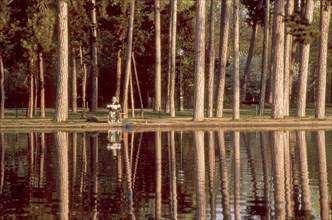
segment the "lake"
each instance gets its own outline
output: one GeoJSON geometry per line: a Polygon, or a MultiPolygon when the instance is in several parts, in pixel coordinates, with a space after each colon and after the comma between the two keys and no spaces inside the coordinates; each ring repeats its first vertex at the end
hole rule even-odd
{"type": "Polygon", "coordinates": [[[332,130],[299,130],[247,131],[207,130],[183,131],[179,130],[173,131],[138,132],[115,130],[92,132],[79,131],[75,132],[58,131],[50,133],[1,131],[0,136],[1,157],[0,184],[0,219],[225,219],[332,219],[332,130]]]}

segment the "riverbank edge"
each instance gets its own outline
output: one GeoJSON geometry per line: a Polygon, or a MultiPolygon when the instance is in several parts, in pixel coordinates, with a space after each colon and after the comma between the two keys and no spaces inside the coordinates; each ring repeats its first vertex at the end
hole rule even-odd
{"type": "Polygon", "coordinates": [[[192,120],[191,118],[179,118],[145,119],[130,119],[117,123],[108,123],[105,121],[97,121],[93,122],[83,121],[77,121],[55,122],[51,119],[20,119],[22,120],[4,119],[0,119],[0,131],[5,130],[24,130],[28,129],[34,130],[38,129],[47,130],[108,130],[115,129],[138,130],[142,130],[146,131],[151,130],[168,130],[175,129],[186,130],[207,129],[211,130],[215,129],[236,130],[274,130],[281,129],[285,130],[292,129],[317,129],[332,130],[332,116],[324,119],[320,119],[305,117],[307,118],[286,118],[282,119],[260,118],[256,118],[233,120],[229,118],[206,118],[202,121],[197,122],[192,120]]]}

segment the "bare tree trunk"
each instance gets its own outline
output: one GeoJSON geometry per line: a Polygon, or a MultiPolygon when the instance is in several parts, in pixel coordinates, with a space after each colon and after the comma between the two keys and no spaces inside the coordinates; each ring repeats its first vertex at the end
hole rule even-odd
{"type": "Polygon", "coordinates": [[[173,11],[174,6],[174,2],[173,0],[169,0],[169,23],[168,36],[169,34],[168,43],[168,60],[167,79],[167,98],[166,102],[165,111],[167,113],[169,113],[171,108],[171,85],[172,59],[172,45],[173,39],[172,41],[173,35],[172,36],[173,28],[174,25],[173,22],[173,17],[174,9],[173,11]]]}
{"type": "Polygon", "coordinates": [[[257,23],[255,22],[252,27],[252,32],[250,45],[247,58],[245,70],[243,75],[242,86],[241,85],[242,92],[241,101],[242,101],[246,100],[247,94],[247,88],[250,75],[250,71],[252,59],[254,54],[254,51],[256,36],[258,28],[257,23]]]}
{"type": "Polygon", "coordinates": [[[154,6],[155,24],[155,53],[156,51],[155,58],[155,94],[154,107],[154,111],[159,111],[161,107],[161,35],[160,16],[160,0],[156,0],[154,1],[155,7],[154,6]]]}
{"type": "Polygon", "coordinates": [[[138,75],[137,71],[136,62],[134,54],[134,51],[132,54],[133,67],[135,76],[135,81],[136,79],[138,93],[140,101],[141,111],[141,117],[145,116],[144,115],[144,110],[142,97],[141,93],[140,84],[138,79],[138,75]]]}
{"type": "Polygon", "coordinates": [[[317,99],[315,113],[315,117],[321,119],[325,118],[325,105],[326,99],[325,101],[326,91],[326,76],[328,67],[327,64],[327,57],[328,49],[327,51],[328,43],[328,34],[329,30],[330,16],[331,6],[329,1],[325,0],[321,1],[320,10],[320,29],[319,52],[319,67],[317,81],[317,99]]]}
{"type": "Polygon", "coordinates": [[[269,37],[270,9],[270,0],[263,0],[265,1],[264,6],[265,15],[264,22],[264,31],[263,50],[262,69],[261,82],[260,91],[259,110],[259,115],[263,115],[264,113],[265,96],[266,90],[267,77],[268,69],[268,63],[269,37]]]}
{"type": "Polygon", "coordinates": [[[130,73],[129,84],[130,89],[131,101],[131,112],[132,118],[135,118],[135,108],[134,97],[133,84],[132,69],[130,73]]]}
{"type": "Polygon", "coordinates": [[[83,50],[81,45],[80,48],[80,57],[81,73],[82,83],[81,81],[82,91],[82,111],[81,118],[83,118],[85,117],[86,105],[86,95],[87,73],[86,65],[83,61],[83,50]]]}
{"type": "Polygon", "coordinates": [[[196,0],[196,30],[195,53],[195,83],[194,98],[193,121],[200,121],[204,120],[204,102],[205,80],[205,9],[206,11],[205,4],[205,0],[196,0]]]}
{"type": "Polygon", "coordinates": [[[233,69],[234,73],[233,74],[233,120],[236,120],[240,118],[240,85],[239,74],[240,70],[239,65],[240,65],[239,56],[239,0],[234,0],[233,7],[234,11],[233,12],[233,29],[234,33],[233,44],[233,69]]]}
{"type": "Polygon", "coordinates": [[[172,24],[171,51],[171,58],[170,85],[170,115],[171,117],[175,117],[175,88],[176,68],[176,47],[177,27],[177,0],[171,0],[173,1],[172,14],[172,24]]]}
{"type": "Polygon", "coordinates": [[[213,105],[214,95],[215,85],[214,81],[215,71],[215,30],[216,4],[216,0],[211,0],[210,3],[210,17],[209,38],[209,58],[208,56],[209,61],[208,84],[208,89],[207,93],[208,101],[208,107],[207,109],[208,117],[213,117],[213,105]]]}
{"type": "Polygon", "coordinates": [[[75,114],[77,111],[77,72],[76,57],[76,53],[74,48],[72,48],[72,110],[75,114]]]}
{"type": "Polygon", "coordinates": [[[29,71],[28,75],[29,83],[29,99],[27,115],[28,118],[33,118],[33,112],[34,94],[34,61],[32,57],[29,57],[29,71]]]}
{"type": "Polygon", "coordinates": [[[55,120],[56,122],[66,121],[68,117],[68,4],[66,0],[58,0],[58,75],[57,86],[56,99],[55,120]]]}
{"type": "Polygon", "coordinates": [[[43,58],[43,54],[41,51],[38,55],[39,59],[39,74],[40,94],[40,116],[41,118],[45,118],[45,84],[44,75],[43,58]]]}
{"type": "Polygon", "coordinates": [[[37,74],[34,74],[34,96],[33,111],[33,115],[35,116],[37,115],[37,111],[38,97],[38,93],[39,93],[38,89],[39,87],[38,78],[37,74]]]}
{"type": "MultiPolygon", "coordinates": [[[[306,106],[307,86],[308,70],[309,66],[310,44],[311,43],[302,43],[300,53],[301,53],[300,58],[300,59],[299,82],[297,103],[296,114],[297,117],[304,117],[306,114],[306,106]]],[[[309,23],[310,24],[312,23],[313,17],[314,5],[314,1],[312,0],[307,0],[306,3],[305,12],[305,17],[309,23]]]]}
{"type": "Polygon", "coordinates": [[[115,97],[118,99],[116,100],[120,100],[121,83],[122,69],[122,49],[120,49],[122,48],[118,49],[117,54],[117,73],[116,88],[115,97]]]}
{"type": "Polygon", "coordinates": [[[91,110],[92,112],[96,112],[98,108],[98,78],[99,74],[98,67],[97,43],[97,30],[96,9],[96,2],[95,0],[91,0],[91,9],[90,13],[91,25],[91,41],[90,45],[91,49],[91,59],[92,63],[90,72],[91,72],[90,76],[92,88],[91,95],[91,110]]]}
{"type": "MultiPolygon", "coordinates": [[[[290,79],[290,75],[292,67],[292,40],[292,36],[289,32],[290,27],[285,26],[285,40],[284,59],[284,63],[285,61],[284,68],[284,112],[285,116],[289,116],[290,92],[290,83],[291,83],[290,79]]],[[[286,16],[288,16],[292,14],[294,10],[294,0],[287,0],[286,11],[286,16]]]]}
{"type": "Polygon", "coordinates": [[[225,81],[226,71],[228,47],[229,31],[229,26],[231,7],[231,0],[223,0],[222,3],[222,8],[220,26],[220,32],[219,51],[219,55],[218,57],[219,63],[217,72],[219,77],[218,82],[217,92],[216,107],[216,117],[222,117],[223,115],[224,96],[225,90],[225,81]]]}
{"type": "Polygon", "coordinates": [[[0,117],[1,119],[5,118],[5,112],[4,114],[5,108],[5,97],[4,80],[4,76],[5,76],[4,72],[4,68],[2,56],[0,54],[0,93],[1,91],[0,100],[0,117]]]}
{"type": "Polygon", "coordinates": [[[129,81],[131,69],[131,59],[132,47],[134,22],[135,4],[135,0],[131,0],[130,6],[130,10],[128,34],[127,42],[126,55],[125,74],[123,92],[123,102],[122,104],[123,108],[124,118],[127,118],[128,116],[128,91],[129,81]]]}
{"type": "Polygon", "coordinates": [[[271,78],[272,82],[273,82],[272,91],[273,98],[271,116],[273,118],[284,118],[284,106],[283,97],[284,85],[283,87],[284,79],[284,20],[284,13],[285,9],[284,0],[279,0],[281,1],[277,1],[274,10],[274,20],[273,24],[274,28],[274,32],[272,49],[274,52],[273,58],[272,60],[273,70],[271,78]]]}

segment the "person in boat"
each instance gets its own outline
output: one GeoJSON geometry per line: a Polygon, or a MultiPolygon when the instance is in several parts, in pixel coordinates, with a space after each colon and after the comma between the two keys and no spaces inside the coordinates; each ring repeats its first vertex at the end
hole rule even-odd
{"type": "Polygon", "coordinates": [[[107,104],[107,106],[106,106],[109,111],[108,121],[109,123],[114,122],[120,122],[121,118],[121,106],[117,100],[116,96],[112,97],[112,101],[111,104],[107,104]]]}

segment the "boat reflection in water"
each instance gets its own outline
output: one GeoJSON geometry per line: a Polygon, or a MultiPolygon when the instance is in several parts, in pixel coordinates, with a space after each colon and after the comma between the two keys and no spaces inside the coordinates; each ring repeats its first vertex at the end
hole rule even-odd
{"type": "Polygon", "coordinates": [[[25,133],[1,132],[0,137],[0,213],[3,219],[19,218],[102,219],[277,219],[332,219],[331,204],[332,186],[331,182],[332,164],[332,131],[294,131],[290,130],[266,131],[170,131],[141,132],[113,130],[96,132],[71,132],[59,131],[52,133],[31,132],[25,133]]]}

